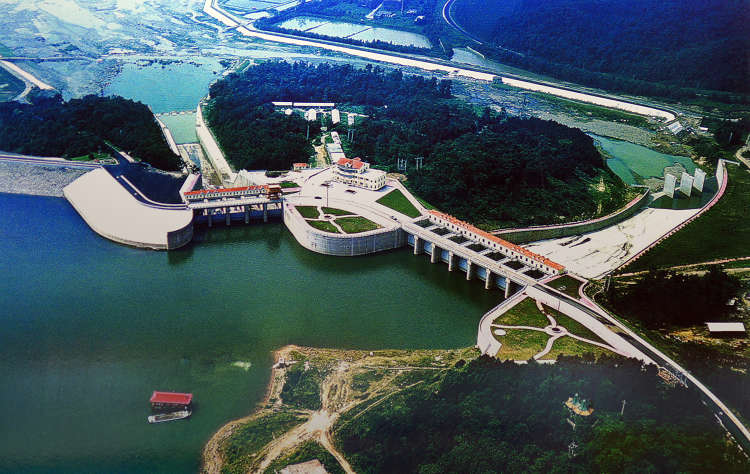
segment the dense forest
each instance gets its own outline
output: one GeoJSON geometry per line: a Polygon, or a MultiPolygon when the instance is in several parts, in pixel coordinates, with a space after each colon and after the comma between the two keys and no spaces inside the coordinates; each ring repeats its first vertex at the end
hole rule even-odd
{"type": "MultiPolygon", "coordinates": [[[[451,82],[368,66],[360,70],[349,66],[295,64],[267,62],[229,76],[213,85],[207,115],[213,130],[231,162],[239,167],[252,168],[288,169],[294,161],[306,161],[310,153],[305,137],[307,123],[298,117],[271,113],[270,101],[326,101],[359,106],[369,117],[356,125],[354,143],[344,141],[345,150],[352,156],[359,156],[381,169],[397,171],[397,158],[407,159],[406,173],[412,187],[432,204],[447,212],[487,227],[548,223],[589,217],[610,212],[624,203],[626,191],[620,180],[608,171],[591,138],[578,130],[549,121],[514,118],[486,109],[478,113],[467,105],[451,97],[451,82]],[[422,169],[415,169],[415,157],[424,157],[422,169]]],[[[311,122],[311,138],[319,125],[311,122]]],[[[345,132],[344,125],[337,125],[339,131],[345,132]]]]}
{"type": "Polygon", "coordinates": [[[37,95],[31,97],[31,105],[14,102],[0,103],[0,150],[24,154],[72,158],[109,150],[106,141],[161,170],[178,170],[181,166],[181,159],[171,152],[149,108],[141,103],[118,97],[100,97],[91,95],[65,102],[60,96],[37,95]]]}
{"type": "Polygon", "coordinates": [[[336,442],[356,471],[364,473],[389,472],[439,473],[520,472],[747,472],[749,464],[736,448],[726,443],[711,411],[703,406],[696,390],[664,385],[656,375],[654,366],[643,367],[634,359],[604,358],[593,364],[578,359],[561,357],[556,365],[521,365],[483,357],[461,367],[459,363],[445,375],[404,390],[358,415],[344,414],[334,428],[336,442]],[[594,411],[589,417],[577,415],[564,406],[564,401],[576,394],[589,402],[594,411]]]}
{"type": "Polygon", "coordinates": [[[747,101],[749,97],[750,45],[750,11],[746,0],[710,0],[699,2],[679,0],[634,0],[626,2],[614,0],[508,0],[493,2],[482,0],[458,0],[453,10],[455,21],[487,42],[476,48],[503,62],[586,85],[637,94],[677,98],[693,97],[701,91],[722,91],[708,95],[714,99],[728,102],[747,101]]]}
{"type": "Polygon", "coordinates": [[[742,286],[739,279],[722,271],[719,267],[713,266],[710,271],[702,275],[682,274],[664,270],[651,270],[637,283],[622,286],[614,284],[610,285],[607,296],[609,300],[619,313],[637,317],[648,327],[655,328],[698,325],[707,321],[725,318],[733,308],[726,305],[727,301],[738,293],[742,286]]]}

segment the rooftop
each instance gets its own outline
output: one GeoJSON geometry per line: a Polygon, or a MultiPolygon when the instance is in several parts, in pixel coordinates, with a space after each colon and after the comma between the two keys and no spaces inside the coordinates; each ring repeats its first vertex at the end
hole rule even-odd
{"type": "Polygon", "coordinates": [[[185,193],[185,195],[199,195],[228,193],[232,192],[245,191],[267,191],[269,185],[257,185],[255,186],[238,187],[228,188],[205,189],[190,191],[185,193]]]}
{"type": "Polygon", "coordinates": [[[340,158],[337,163],[340,166],[347,167],[355,169],[359,169],[363,167],[365,163],[359,157],[352,159],[344,158],[340,158]]]}
{"type": "Polygon", "coordinates": [[[192,402],[193,395],[190,393],[166,392],[154,391],[150,399],[150,403],[163,403],[167,404],[188,405],[192,402]]]}
{"type": "Polygon", "coordinates": [[[507,241],[480,229],[470,224],[447,214],[434,210],[427,211],[432,215],[445,220],[496,243],[502,246],[519,253],[531,259],[548,266],[559,271],[565,270],[563,266],[547,258],[530,251],[518,245],[507,241]]]}
{"type": "Polygon", "coordinates": [[[706,322],[709,332],[745,332],[746,330],[744,324],[741,322],[706,322]]]}

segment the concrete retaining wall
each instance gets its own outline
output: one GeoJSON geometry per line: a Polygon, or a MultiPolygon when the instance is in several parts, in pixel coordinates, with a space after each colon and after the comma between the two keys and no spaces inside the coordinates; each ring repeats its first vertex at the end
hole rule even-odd
{"type": "Polygon", "coordinates": [[[397,248],[405,246],[405,234],[400,227],[388,229],[379,229],[358,234],[349,235],[328,233],[314,228],[309,225],[292,204],[284,202],[283,219],[284,223],[295,238],[301,245],[309,250],[326,255],[343,256],[349,256],[364,255],[397,248]]]}
{"type": "Polygon", "coordinates": [[[233,182],[235,174],[227,162],[215,138],[210,130],[207,126],[204,120],[202,110],[202,106],[199,104],[196,111],[196,133],[200,144],[203,149],[205,155],[212,166],[216,171],[222,181],[222,185],[227,186],[233,182]]]}
{"type": "Polygon", "coordinates": [[[643,194],[634,199],[623,208],[613,213],[603,217],[591,220],[565,224],[546,226],[539,226],[517,229],[509,229],[493,232],[493,234],[516,244],[522,244],[531,242],[565,237],[583,234],[596,231],[616,224],[625,220],[633,215],[648,203],[649,199],[649,193],[646,189],[643,194]]]}

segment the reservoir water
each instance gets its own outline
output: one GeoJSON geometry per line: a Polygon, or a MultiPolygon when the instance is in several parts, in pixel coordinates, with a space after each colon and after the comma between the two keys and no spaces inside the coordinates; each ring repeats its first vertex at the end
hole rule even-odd
{"type": "Polygon", "coordinates": [[[228,228],[218,227],[199,233],[196,243],[185,249],[168,253],[134,249],[115,244],[94,234],[64,199],[0,194],[0,211],[5,219],[0,229],[0,309],[0,472],[196,472],[202,446],[214,431],[229,420],[249,413],[262,395],[269,376],[272,350],[286,344],[372,349],[385,348],[454,348],[474,345],[479,317],[501,299],[501,292],[486,292],[479,281],[466,282],[462,275],[405,250],[358,258],[327,257],[309,252],[298,245],[280,222],[228,228]],[[149,396],[154,389],[194,392],[197,404],[192,419],[153,426],[146,423],[149,396]]]}

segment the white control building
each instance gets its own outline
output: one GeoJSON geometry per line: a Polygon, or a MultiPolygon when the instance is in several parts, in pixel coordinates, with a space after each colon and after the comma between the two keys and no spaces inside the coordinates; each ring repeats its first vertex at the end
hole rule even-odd
{"type": "Polygon", "coordinates": [[[350,159],[348,158],[340,158],[336,163],[334,170],[334,180],[345,184],[372,190],[377,190],[386,185],[386,172],[379,170],[370,169],[369,163],[363,161],[359,158],[350,159]]]}

